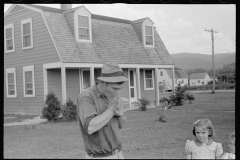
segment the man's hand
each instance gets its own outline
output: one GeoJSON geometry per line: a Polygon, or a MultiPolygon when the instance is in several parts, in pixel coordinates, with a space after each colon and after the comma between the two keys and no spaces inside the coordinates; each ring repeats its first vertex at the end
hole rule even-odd
{"type": "Polygon", "coordinates": [[[115,108],[118,104],[118,94],[117,93],[115,94],[105,94],[106,98],[107,96],[108,104],[108,108],[110,111],[111,109],[114,115],[115,113],[114,112],[115,108]]]}
{"type": "Polygon", "coordinates": [[[126,111],[127,108],[130,108],[129,100],[125,98],[121,97],[119,97],[118,100],[118,104],[115,106],[114,111],[115,115],[118,116],[123,116],[126,111]]]}

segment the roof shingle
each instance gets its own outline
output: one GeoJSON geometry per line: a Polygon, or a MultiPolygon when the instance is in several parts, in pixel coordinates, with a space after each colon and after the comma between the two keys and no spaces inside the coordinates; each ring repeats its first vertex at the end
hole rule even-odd
{"type": "MultiPolygon", "coordinates": [[[[174,77],[175,75],[175,79],[188,79],[188,75],[186,74],[184,70],[174,70],[175,73],[174,77]]],[[[172,78],[172,70],[166,70],[170,78],[171,80],[172,78]]]]}
{"type": "Polygon", "coordinates": [[[74,34],[71,30],[66,18],[65,18],[64,14],[51,14],[51,12],[56,13],[62,13],[64,10],[52,8],[34,5],[29,6],[35,7],[48,12],[42,12],[45,18],[50,31],[52,35],[62,60],[62,62],[71,62],[92,63],[96,63],[115,62],[121,64],[173,64],[173,61],[156,30],[155,31],[155,48],[144,48],[143,44],[140,41],[132,25],[131,21],[115,18],[103,16],[96,15],[92,14],[92,43],[80,43],[75,40],[74,34]]]}
{"type": "Polygon", "coordinates": [[[190,79],[204,79],[207,73],[193,73],[192,75],[191,73],[190,79]]]}

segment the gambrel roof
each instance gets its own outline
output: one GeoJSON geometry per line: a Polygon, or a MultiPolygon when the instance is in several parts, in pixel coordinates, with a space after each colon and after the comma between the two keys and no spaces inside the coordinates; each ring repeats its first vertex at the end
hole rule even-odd
{"type": "Polygon", "coordinates": [[[190,79],[205,79],[205,75],[206,77],[207,73],[193,73],[192,75],[191,73],[190,79]]]}
{"type": "MultiPolygon", "coordinates": [[[[159,64],[157,65],[166,64],[174,64],[173,60],[162,41],[155,28],[154,30],[155,42],[155,48],[145,48],[139,38],[132,24],[133,21],[91,14],[92,32],[92,43],[84,43],[76,42],[73,32],[64,14],[66,11],[59,9],[42,6],[27,4],[24,6],[34,7],[32,8],[40,9],[52,36],[61,60],[65,62],[98,63],[115,62],[121,64],[159,64]]],[[[69,10],[75,11],[77,7],[69,10]]],[[[142,21],[143,19],[139,20],[142,21]]]]}

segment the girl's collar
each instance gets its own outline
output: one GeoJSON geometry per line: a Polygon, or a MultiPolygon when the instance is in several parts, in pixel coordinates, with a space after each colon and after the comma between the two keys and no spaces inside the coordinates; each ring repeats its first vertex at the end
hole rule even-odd
{"type": "Polygon", "coordinates": [[[209,140],[205,143],[203,143],[199,142],[196,138],[194,141],[196,145],[200,147],[200,146],[204,145],[209,146],[213,143],[213,140],[211,139],[207,139],[209,140]]]}

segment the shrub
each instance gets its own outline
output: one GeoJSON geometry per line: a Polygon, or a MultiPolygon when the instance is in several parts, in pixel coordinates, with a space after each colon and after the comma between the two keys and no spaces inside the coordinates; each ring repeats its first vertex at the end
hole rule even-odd
{"type": "Polygon", "coordinates": [[[164,97],[160,99],[159,102],[163,107],[165,103],[163,102],[167,102],[167,104],[170,104],[170,100],[168,98],[164,97]]]}
{"type": "Polygon", "coordinates": [[[139,103],[138,101],[137,103],[139,107],[139,110],[144,111],[147,109],[147,105],[150,105],[151,104],[149,100],[146,98],[143,98],[139,99],[139,103]]]}
{"type": "Polygon", "coordinates": [[[67,121],[77,121],[78,116],[77,111],[77,107],[71,99],[69,98],[66,103],[67,104],[63,106],[62,111],[63,118],[67,121]]]}
{"type": "Polygon", "coordinates": [[[182,105],[185,100],[185,97],[186,87],[181,87],[181,85],[178,85],[175,90],[175,93],[173,94],[169,97],[170,103],[177,106],[182,105]]]}
{"type": "Polygon", "coordinates": [[[161,103],[162,103],[166,101],[169,103],[169,99],[165,97],[162,98],[158,101],[161,103]]]}
{"type": "Polygon", "coordinates": [[[59,115],[61,110],[61,104],[60,102],[55,95],[55,93],[51,91],[52,92],[49,92],[46,96],[45,105],[42,110],[42,117],[47,119],[49,121],[55,122],[55,121],[59,115]]]}
{"type": "Polygon", "coordinates": [[[192,101],[196,98],[194,96],[189,94],[190,93],[186,93],[186,96],[185,94],[187,101],[188,99],[190,104],[191,102],[192,101]]]}

